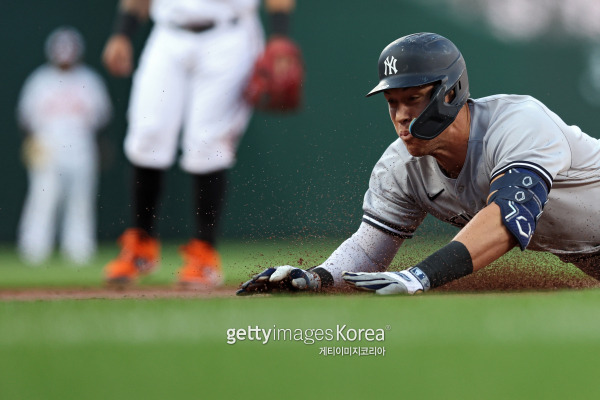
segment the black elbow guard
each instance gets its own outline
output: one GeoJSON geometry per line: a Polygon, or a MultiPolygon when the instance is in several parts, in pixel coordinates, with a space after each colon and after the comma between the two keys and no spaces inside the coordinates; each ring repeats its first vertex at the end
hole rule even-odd
{"type": "Polygon", "coordinates": [[[516,168],[510,170],[491,184],[490,190],[491,194],[487,204],[494,202],[501,208],[502,220],[505,226],[517,240],[522,251],[526,248],[530,241],[548,198],[548,192],[546,184],[540,176],[534,172],[527,169],[516,168]]]}

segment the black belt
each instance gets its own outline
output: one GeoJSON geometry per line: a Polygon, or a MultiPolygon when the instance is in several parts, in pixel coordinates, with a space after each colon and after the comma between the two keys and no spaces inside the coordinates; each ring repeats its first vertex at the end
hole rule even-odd
{"type": "MultiPolygon", "coordinates": [[[[209,30],[217,26],[217,23],[213,21],[197,23],[190,23],[182,25],[178,25],[178,28],[194,33],[201,33],[209,30]]],[[[233,18],[230,20],[226,22],[233,25],[238,23],[238,18],[233,18]]]]}

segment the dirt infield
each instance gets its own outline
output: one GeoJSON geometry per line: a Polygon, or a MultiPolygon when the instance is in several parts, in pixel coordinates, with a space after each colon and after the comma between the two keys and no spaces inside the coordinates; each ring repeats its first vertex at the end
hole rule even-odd
{"type": "Polygon", "coordinates": [[[235,297],[236,287],[221,287],[216,289],[204,290],[184,290],[169,286],[155,287],[141,286],[123,289],[101,288],[29,288],[7,289],[0,289],[0,301],[33,301],[56,300],[75,300],[98,299],[145,299],[178,298],[187,299],[200,298],[198,299],[235,297]]]}
{"type": "Polygon", "coordinates": [[[600,281],[586,275],[578,270],[563,270],[552,269],[545,266],[533,267],[525,269],[506,263],[496,265],[494,268],[485,268],[475,273],[436,289],[440,292],[500,292],[523,291],[546,291],[564,289],[581,289],[600,288],[600,281]]]}
{"type": "MultiPolygon", "coordinates": [[[[471,275],[450,283],[433,291],[438,292],[447,292],[470,293],[493,292],[550,291],[555,290],[600,288],[600,282],[583,274],[565,273],[543,267],[524,270],[510,265],[504,265],[494,268],[486,268],[471,275]]],[[[118,289],[97,287],[91,288],[61,287],[45,288],[0,288],[0,301],[32,301],[55,300],[116,299],[157,299],[170,298],[193,299],[234,298],[238,286],[226,286],[214,289],[204,290],[186,290],[172,286],[139,286],[118,289]]],[[[352,290],[337,290],[336,293],[349,294],[352,290]]]]}

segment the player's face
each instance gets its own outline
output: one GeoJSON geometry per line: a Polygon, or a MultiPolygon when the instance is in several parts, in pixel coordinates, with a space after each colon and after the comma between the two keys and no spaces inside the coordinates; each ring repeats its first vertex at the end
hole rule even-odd
{"type": "Polygon", "coordinates": [[[403,141],[411,155],[416,156],[421,156],[430,154],[434,146],[435,139],[429,140],[424,140],[413,137],[409,131],[409,127],[413,119],[417,118],[429,103],[433,91],[434,85],[426,85],[417,87],[392,89],[386,90],[383,92],[388,104],[390,116],[398,135],[403,141]]]}

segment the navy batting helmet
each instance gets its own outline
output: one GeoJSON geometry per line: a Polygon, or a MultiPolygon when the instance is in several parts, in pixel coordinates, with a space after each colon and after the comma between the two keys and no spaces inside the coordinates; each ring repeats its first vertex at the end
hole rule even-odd
{"type": "Polygon", "coordinates": [[[367,97],[388,89],[415,87],[435,83],[430,102],[418,117],[412,121],[409,130],[414,137],[427,140],[435,138],[452,123],[469,96],[469,86],[465,61],[457,47],[449,39],[434,33],[415,33],[398,39],[389,44],[381,53],[378,63],[380,81],[367,95],[367,97]],[[448,104],[445,99],[446,95],[454,89],[454,96],[448,104]]]}

